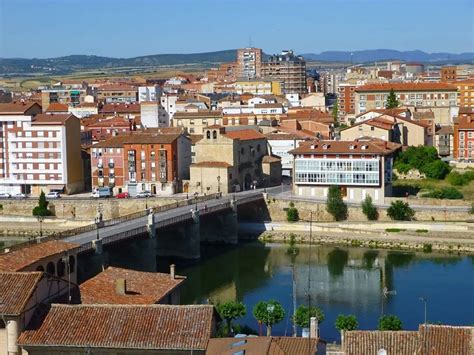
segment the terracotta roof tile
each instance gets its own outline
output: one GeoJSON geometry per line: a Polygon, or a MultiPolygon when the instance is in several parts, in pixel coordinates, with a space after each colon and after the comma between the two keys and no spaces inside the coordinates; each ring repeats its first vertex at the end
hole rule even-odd
{"type": "Polygon", "coordinates": [[[298,147],[288,152],[291,154],[309,154],[313,153],[328,154],[339,154],[343,153],[354,154],[374,154],[387,155],[393,153],[402,146],[396,143],[388,142],[375,138],[365,139],[361,138],[353,141],[316,140],[303,142],[298,147]]]}
{"type": "Polygon", "coordinates": [[[318,341],[317,339],[304,338],[298,337],[272,337],[272,342],[268,354],[271,355],[283,354],[288,355],[292,355],[309,354],[307,353],[315,354],[318,341]],[[308,352],[308,349],[311,349],[311,352],[308,352]]]}
{"type": "Polygon", "coordinates": [[[376,354],[382,348],[386,350],[387,354],[406,355],[418,354],[419,346],[418,331],[349,331],[345,332],[343,349],[346,355],[361,355],[376,354]]]}
{"type": "Polygon", "coordinates": [[[68,119],[73,118],[77,118],[72,114],[39,114],[37,115],[36,115],[31,123],[33,125],[64,125],[68,119]]]}
{"type": "Polygon", "coordinates": [[[51,103],[48,107],[46,111],[47,112],[68,112],[69,108],[68,105],[60,103],[51,103]]]}
{"type": "Polygon", "coordinates": [[[18,316],[23,312],[26,305],[37,285],[43,276],[43,272],[0,272],[0,314],[7,316],[18,316]]]}
{"type": "Polygon", "coordinates": [[[474,327],[465,327],[441,325],[421,325],[419,329],[420,334],[419,339],[423,350],[419,354],[443,355],[444,354],[469,355],[474,354],[474,327]]]}
{"type": "Polygon", "coordinates": [[[392,83],[370,84],[360,86],[356,88],[356,92],[389,92],[392,88],[395,92],[400,91],[455,91],[457,90],[456,86],[447,83],[435,82],[421,82],[419,83],[392,83]]]}
{"type": "Polygon", "coordinates": [[[266,163],[281,162],[281,158],[273,156],[272,156],[267,155],[262,158],[262,163],[266,163]]]}
{"type": "Polygon", "coordinates": [[[112,104],[106,104],[98,111],[101,113],[140,113],[140,104],[136,103],[122,103],[116,104],[110,103],[112,104]]]}
{"type": "Polygon", "coordinates": [[[84,304],[150,304],[159,303],[169,294],[184,282],[185,277],[177,276],[172,280],[169,274],[143,272],[132,270],[113,267],[108,267],[107,269],[80,285],[81,302],[84,304]],[[127,292],[123,295],[116,293],[116,279],[124,279],[126,283],[126,288],[127,292]]]}
{"type": "Polygon", "coordinates": [[[474,118],[461,116],[457,119],[458,129],[465,130],[474,130],[474,118]]]}
{"type": "Polygon", "coordinates": [[[173,119],[183,119],[202,118],[218,118],[222,117],[222,112],[217,110],[210,111],[208,110],[201,110],[197,112],[187,112],[179,111],[174,114],[173,119]]]}
{"type": "Polygon", "coordinates": [[[53,304],[50,310],[41,326],[37,329],[24,331],[17,342],[22,346],[69,347],[78,347],[124,349],[173,350],[205,350],[212,333],[213,320],[215,316],[214,306],[207,305],[172,306],[168,305],[65,305],[53,304]]]}
{"type": "Polygon", "coordinates": [[[12,102],[10,103],[0,103],[0,115],[11,114],[23,114],[31,108],[36,105],[41,108],[42,107],[38,104],[34,102],[12,102]]]}
{"type": "Polygon", "coordinates": [[[250,140],[265,139],[265,136],[255,130],[251,129],[243,129],[245,130],[226,131],[225,136],[231,139],[239,139],[243,141],[246,140],[250,140]]]}
{"type": "Polygon", "coordinates": [[[52,241],[30,245],[21,249],[13,250],[7,253],[0,255],[0,271],[20,271],[35,262],[56,254],[59,254],[79,247],[78,244],[60,241],[52,241]]]}

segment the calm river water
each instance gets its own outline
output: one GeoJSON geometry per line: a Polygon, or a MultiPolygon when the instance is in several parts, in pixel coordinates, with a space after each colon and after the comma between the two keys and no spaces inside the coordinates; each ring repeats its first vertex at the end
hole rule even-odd
{"type": "MultiPolygon", "coordinates": [[[[361,329],[375,329],[382,312],[399,316],[405,329],[416,329],[424,319],[424,309],[420,297],[426,298],[428,303],[428,321],[462,325],[474,325],[474,257],[436,254],[413,253],[359,248],[339,248],[323,246],[314,246],[300,245],[294,268],[296,284],[296,304],[308,304],[308,270],[310,270],[310,300],[312,305],[318,305],[327,317],[321,325],[321,336],[329,341],[339,340],[339,335],[334,326],[335,317],[340,313],[357,315],[361,329]],[[382,292],[384,287],[393,292],[385,297],[382,292]]],[[[237,322],[257,329],[258,325],[252,315],[251,309],[260,300],[275,299],[282,303],[287,313],[285,320],[274,327],[274,335],[292,334],[292,325],[289,320],[293,307],[293,271],[291,259],[287,253],[288,245],[274,244],[248,243],[236,248],[225,249],[221,247],[207,248],[202,261],[192,266],[177,265],[178,273],[188,276],[181,298],[182,303],[220,302],[236,299],[243,301],[247,306],[248,314],[237,322]]]]}

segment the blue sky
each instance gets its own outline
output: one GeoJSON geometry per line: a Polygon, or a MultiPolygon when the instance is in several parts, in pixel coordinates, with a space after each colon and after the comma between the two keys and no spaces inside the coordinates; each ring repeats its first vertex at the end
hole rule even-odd
{"type": "Polygon", "coordinates": [[[474,1],[468,0],[230,0],[0,0],[0,57],[12,57],[41,58],[75,54],[91,54],[104,56],[125,57],[164,53],[192,53],[246,47],[251,36],[252,45],[263,48],[266,53],[275,53],[290,47],[299,53],[317,53],[328,50],[352,50],[384,48],[403,50],[419,49],[429,52],[458,52],[474,51],[474,1]]]}

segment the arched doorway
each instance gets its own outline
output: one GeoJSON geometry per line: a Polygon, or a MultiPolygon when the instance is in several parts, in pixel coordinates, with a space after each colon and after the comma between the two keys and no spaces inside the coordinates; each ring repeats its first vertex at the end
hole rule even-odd
{"type": "Polygon", "coordinates": [[[53,262],[49,262],[47,265],[46,270],[47,273],[53,275],[55,275],[55,264],[53,262]]]}

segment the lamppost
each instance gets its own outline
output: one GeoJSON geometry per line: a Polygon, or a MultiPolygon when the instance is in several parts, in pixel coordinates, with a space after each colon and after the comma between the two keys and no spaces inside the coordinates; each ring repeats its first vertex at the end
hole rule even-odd
{"type": "Polygon", "coordinates": [[[218,188],[218,193],[220,193],[220,181],[221,177],[219,176],[217,176],[218,188]]]}
{"type": "Polygon", "coordinates": [[[44,216],[39,216],[38,214],[37,219],[40,224],[40,238],[44,237],[43,236],[42,228],[42,224],[44,220],[44,216]]]}
{"type": "Polygon", "coordinates": [[[148,194],[146,192],[145,194],[145,209],[148,210],[148,203],[147,202],[148,198],[148,194]]]}
{"type": "Polygon", "coordinates": [[[266,178],[263,178],[263,181],[264,193],[266,193],[266,178]]]}
{"type": "Polygon", "coordinates": [[[96,239],[99,240],[99,231],[100,221],[100,217],[96,217],[95,221],[96,227],[96,239]]]}
{"type": "Polygon", "coordinates": [[[198,199],[197,201],[198,194],[196,191],[194,194],[195,202],[196,206],[195,204],[195,209],[197,212],[198,208],[198,199]]]}
{"type": "Polygon", "coordinates": [[[269,316],[273,313],[274,309],[275,306],[272,304],[268,304],[267,307],[268,316],[267,318],[267,336],[271,336],[271,327],[270,323],[271,319],[270,320],[271,316],[269,316]],[[268,330],[269,326],[270,328],[270,330],[268,330]]]}

